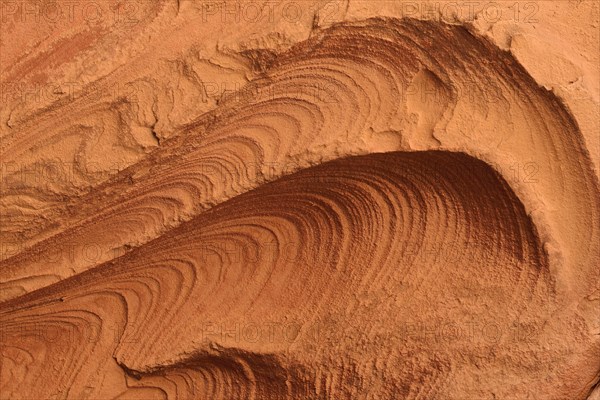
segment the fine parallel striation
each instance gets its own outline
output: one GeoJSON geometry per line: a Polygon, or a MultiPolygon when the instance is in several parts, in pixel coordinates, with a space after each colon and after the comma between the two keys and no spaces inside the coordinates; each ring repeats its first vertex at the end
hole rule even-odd
{"type": "MultiPolygon", "coordinates": [[[[540,348],[543,332],[538,330],[553,310],[547,299],[554,296],[548,265],[533,224],[507,183],[485,163],[461,153],[439,152],[395,152],[339,159],[294,173],[221,204],[116,260],[4,304],[2,311],[3,341],[9,360],[28,360],[25,381],[6,381],[3,392],[25,394],[24,388],[31,388],[26,397],[44,396],[51,381],[55,391],[75,396],[89,387],[93,399],[105,393],[131,398],[122,390],[146,396],[174,393],[181,398],[195,398],[194,393],[211,398],[353,398],[362,396],[415,398],[439,392],[457,396],[465,380],[484,380],[503,371],[507,380],[470,394],[474,398],[493,391],[507,395],[535,386],[539,379],[519,373],[546,362],[540,348]],[[102,383],[119,365],[128,375],[121,387],[102,387],[102,383]],[[507,373],[507,357],[530,352],[526,365],[516,362],[507,373]],[[56,356],[72,362],[58,369],[45,368],[56,356]],[[465,359],[486,358],[483,371],[465,359]],[[480,314],[481,307],[495,310],[493,314],[480,314]],[[416,375],[425,380],[415,387],[416,375]],[[526,329],[511,325],[517,320],[526,329]],[[372,351],[376,344],[386,351],[372,351]]],[[[542,370],[550,376],[554,372],[547,367],[542,370]]]]}
{"type": "MultiPolygon", "coordinates": [[[[2,207],[2,241],[15,246],[0,263],[1,394],[10,398],[274,398],[518,398],[584,398],[598,380],[598,338],[599,184],[577,123],[556,95],[539,86],[511,55],[462,26],[420,20],[377,18],[315,30],[310,38],[284,51],[258,50],[246,54],[257,68],[248,84],[220,99],[211,111],[201,110],[142,159],[82,192],[65,187],[23,187],[3,176],[2,207]]],[[[133,105],[122,99],[85,111],[86,102],[53,105],[2,142],[2,156],[14,160],[27,153],[37,133],[40,143],[78,127],[76,119],[61,120],[61,107],[72,107],[75,116],[94,111],[105,124],[121,129],[112,111],[116,108],[127,114],[133,105]]]]}

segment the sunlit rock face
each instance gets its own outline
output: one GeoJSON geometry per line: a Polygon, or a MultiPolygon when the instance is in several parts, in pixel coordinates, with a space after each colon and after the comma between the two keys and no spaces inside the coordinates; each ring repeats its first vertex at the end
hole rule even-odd
{"type": "Polygon", "coordinates": [[[1,4],[1,120],[0,399],[599,399],[600,345],[598,126],[598,4],[592,3],[485,5],[451,11],[446,2],[412,4],[364,2],[204,2],[192,0],[144,2],[132,0],[72,3],[9,2],[1,4]]]}

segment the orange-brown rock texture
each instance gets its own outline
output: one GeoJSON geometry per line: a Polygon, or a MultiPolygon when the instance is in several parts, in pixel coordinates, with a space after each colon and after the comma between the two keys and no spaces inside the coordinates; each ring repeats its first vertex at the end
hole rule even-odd
{"type": "Polygon", "coordinates": [[[424,399],[600,399],[600,182],[599,4],[596,0],[491,2],[405,1],[310,1],[90,0],[59,1],[1,0],[0,5],[0,172],[0,399],[424,399]]]}

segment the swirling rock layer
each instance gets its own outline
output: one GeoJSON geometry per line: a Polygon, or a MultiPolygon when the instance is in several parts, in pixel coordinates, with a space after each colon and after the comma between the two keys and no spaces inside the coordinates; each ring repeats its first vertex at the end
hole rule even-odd
{"type": "MultiPolygon", "coordinates": [[[[86,172],[77,170],[77,184],[70,180],[23,187],[17,172],[2,176],[2,242],[10,245],[0,264],[1,398],[90,398],[273,399],[586,398],[598,380],[600,348],[598,333],[599,192],[597,175],[577,123],[557,96],[540,87],[512,56],[463,26],[428,21],[375,18],[314,31],[311,37],[285,50],[248,49],[231,58],[254,68],[246,85],[220,98],[210,110],[200,109],[166,137],[157,136],[158,146],[106,179],[85,177],[86,172]]],[[[27,118],[2,137],[2,158],[14,163],[47,142],[61,143],[74,135],[85,146],[94,135],[65,134],[87,125],[90,112],[110,129],[134,131],[131,121],[141,118],[146,101],[83,98],[55,103],[27,118]],[[60,118],[67,109],[74,118],[60,118]]],[[[165,94],[150,83],[150,100],[155,128],[165,94]]],[[[101,85],[112,79],[132,79],[129,72],[116,70],[101,85]]]]}
{"type": "MultiPolygon", "coordinates": [[[[443,392],[458,395],[466,380],[487,380],[504,370],[505,379],[494,389],[507,395],[515,392],[508,381],[522,390],[539,380],[520,376],[519,371],[547,363],[539,346],[539,328],[551,307],[544,304],[553,295],[548,266],[533,225],[510,187],[489,166],[464,154],[440,152],[374,154],[332,161],[286,177],[230,200],[117,260],[5,304],[3,331],[8,353],[29,361],[29,371],[24,380],[7,382],[5,389],[21,393],[24,387],[32,388],[31,397],[43,396],[49,388],[37,382],[52,382],[70,394],[84,390],[79,380],[94,388],[101,387],[108,369],[118,363],[133,379],[118,389],[135,393],[165,393],[191,398],[198,392],[209,398],[284,397],[298,398],[415,397],[443,392]],[[59,371],[43,368],[54,357],[65,357],[78,348],[78,364],[59,371]],[[507,359],[523,352],[533,353],[526,365],[507,365],[507,359]],[[466,360],[486,359],[483,372],[466,360]],[[494,314],[480,312],[493,307],[494,314]],[[33,326],[24,322],[35,318],[33,326]]],[[[478,397],[492,389],[487,387],[469,394],[478,397]]]]}

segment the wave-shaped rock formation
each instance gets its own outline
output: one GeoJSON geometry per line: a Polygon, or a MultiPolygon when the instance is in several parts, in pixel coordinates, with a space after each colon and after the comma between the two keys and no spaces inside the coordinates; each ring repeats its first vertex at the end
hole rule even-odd
{"type": "MultiPolygon", "coordinates": [[[[20,245],[0,263],[1,398],[345,399],[468,399],[488,398],[587,399],[600,375],[599,269],[599,183],[581,131],[565,105],[552,93],[539,86],[513,56],[463,26],[409,19],[376,18],[317,29],[308,39],[281,51],[255,49],[241,52],[255,66],[251,81],[169,135],[150,153],[108,179],[74,193],[67,181],[52,187],[22,187],[3,176],[3,241],[20,245]]],[[[107,116],[119,106],[125,115],[141,105],[84,98],[52,105],[2,139],[2,156],[17,161],[33,136],[38,144],[77,126],[76,116],[91,112],[107,116]],[[61,117],[65,109],[76,115],[69,121],[61,117]]]]}

